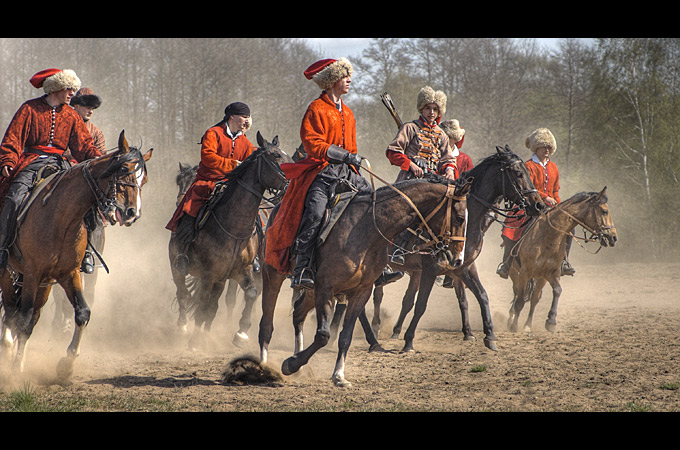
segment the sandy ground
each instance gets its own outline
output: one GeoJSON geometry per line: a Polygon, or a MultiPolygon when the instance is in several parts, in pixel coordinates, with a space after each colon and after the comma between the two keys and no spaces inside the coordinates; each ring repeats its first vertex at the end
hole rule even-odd
{"type": "MultiPolygon", "coordinates": [[[[55,362],[65,354],[69,336],[52,334],[53,301],[48,304],[29,344],[25,375],[21,379],[1,380],[0,391],[7,393],[29,385],[38,398],[48,404],[71,401],[79,410],[94,411],[599,411],[680,411],[680,355],[678,339],[680,320],[680,264],[659,263],[648,265],[617,263],[619,247],[592,254],[593,248],[571,250],[577,276],[564,279],[556,332],[551,333],[542,328],[549,307],[550,293],[547,288],[535,315],[533,331],[509,332],[505,326],[511,298],[511,281],[498,278],[493,271],[500,257],[498,230],[490,230],[477,266],[489,294],[498,340],[496,352],[484,348],[478,304],[469,293],[471,321],[478,340],[464,343],[454,291],[436,286],[417,333],[414,353],[402,354],[403,339],[389,339],[407,281],[403,280],[386,287],[381,343],[388,353],[370,353],[362,332],[358,326],[344,372],[352,388],[337,388],[330,380],[336,356],[335,344],[318,352],[301,372],[272,385],[225,385],[220,379],[230,360],[246,355],[257,355],[257,330],[261,310],[256,307],[248,348],[237,348],[231,342],[238,317],[227,317],[222,303],[207,347],[195,351],[187,347],[189,336],[181,334],[175,326],[174,290],[167,260],[167,236],[147,237],[141,230],[107,230],[107,261],[112,273],[100,276],[93,313],[70,385],[56,383],[55,362]]],[[[293,349],[289,288],[285,285],[278,302],[276,327],[270,353],[271,367],[276,370],[293,349]]],[[[313,339],[315,316],[307,319],[307,344],[313,339]]]]}

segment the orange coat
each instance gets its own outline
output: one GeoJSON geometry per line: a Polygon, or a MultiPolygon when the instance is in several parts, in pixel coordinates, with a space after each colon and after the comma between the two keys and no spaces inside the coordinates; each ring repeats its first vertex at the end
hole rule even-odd
{"type": "Polygon", "coordinates": [[[228,178],[228,174],[242,161],[252,154],[255,148],[243,133],[233,139],[226,133],[226,124],[213,126],[206,131],[201,141],[201,158],[196,176],[192,184],[187,191],[166,228],[175,231],[180,218],[185,214],[196,217],[204,203],[209,197],[213,190],[216,182],[228,178]]]}
{"type": "Polygon", "coordinates": [[[357,153],[356,134],[356,123],[352,110],[343,102],[340,112],[326,94],[322,94],[310,104],[303,118],[300,131],[301,140],[308,157],[295,163],[282,164],[281,167],[290,182],[273,222],[267,229],[265,262],[281,273],[289,273],[289,250],[296,236],[304,208],[304,201],[308,190],[318,173],[329,164],[326,157],[326,153],[330,145],[337,145],[353,153],[357,153]]]}
{"type": "MultiPolygon", "coordinates": [[[[544,202],[547,197],[551,197],[559,204],[561,201],[559,195],[559,171],[556,165],[552,161],[548,160],[545,168],[540,164],[533,160],[525,161],[525,165],[530,175],[532,182],[544,202]]],[[[513,240],[519,240],[524,225],[528,219],[526,216],[519,219],[510,217],[505,220],[506,227],[503,228],[502,234],[507,237],[513,240]]]]}

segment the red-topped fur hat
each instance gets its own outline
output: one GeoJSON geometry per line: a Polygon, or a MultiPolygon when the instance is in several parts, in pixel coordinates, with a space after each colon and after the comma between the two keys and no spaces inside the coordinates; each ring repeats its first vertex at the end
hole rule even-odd
{"type": "Polygon", "coordinates": [[[36,88],[40,88],[42,87],[46,94],[59,91],[65,89],[73,89],[74,91],[78,91],[81,85],[81,81],[73,70],[67,69],[63,70],[54,68],[50,68],[38,72],[30,79],[30,83],[36,88]]]}
{"type": "Polygon", "coordinates": [[[305,77],[310,80],[312,80],[323,90],[329,89],[331,87],[339,80],[347,76],[352,76],[353,72],[353,66],[346,58],[342,57],[338,60],[332,59],[324,59],[316,62],[307,68],[304,72],[305,77]]]}

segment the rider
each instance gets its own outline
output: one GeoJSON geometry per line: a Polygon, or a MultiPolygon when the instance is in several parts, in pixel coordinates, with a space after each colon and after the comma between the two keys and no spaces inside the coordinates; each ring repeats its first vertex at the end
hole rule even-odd
{"type": "MultiPolygon", "coordinates": [[[[559,172],[557,166],[549,157],[556,152],[556,141],[552,133],[546,128],[539,128],[530,134],[526,139],[525,144],[533,153],[532,158],[524,163],[533,183],[547,207],[553,207],[561,202],[559,195],[559,172]]],[[[528,220],[527,215],[520,218],[510,217],[506,219],[502,234],[504,252],[503,261],[499,264],[496,273],[503,278],[507,280],[512,260],[512,250],[516,242],[521,236],[523,230],[528,220]]],[[[567,260],[573,238],[570,234],[567,238],[566,254],[561,267],[561,275],[574,275],[575,271],[567,260]]]]}
{"type": "MultiPolygon", "coordinates": [[[[456,157],[457,172],[457,177],[466,172],[472,169],[474,165],[470,156],[460,150],[463,144],[465,136],[465,129],[460,127],[458,119],[450,119],[440,123],[440,127],[446,134],[449,137],[449,141],[453,155],[456,157]]],[[[450,276],[445,275],[442,287],[447,288],[454,288],[453,280],[450,276]]]]}
{"type": "MultiPolygon", "coordinates": [[[[89,131],[94,141],[95,145],[102,155],[106,153],[106,147],[104,133],[91,120],[94,110],[100,107],[102,103],[101,98],[94,94],[93,90],[86,87],[82,87],[71,100],[70,104],[81,117],[89,131]]],[[[96,231],[99,236],[102,233],[104,224],[100,215],[96,212],[96,208],[94,208],[86,215],[85,220],[88,237],[88,244],[81,265],[81,271],[90,274],[94,272],[94,259],[90,249],[93,233],[96,231]]],[[[70,150],[64,153],[64,157],[70,160],[71,158],[70,150]]],[[[102,237],[98,237],[97,241],[101,241],[102,237]]]]}
{"type": "MultiPolygon", "coordinates": [[[[356,125],[354,114],[340,97],[349,91],[353,69],[352,65],[345,57],[338,59],[325,59],[315,62],[303,72],[306,78],[315,82],[322,90],[321,95],[309,105],[302,121],[300,135],[307,157],[296,162],[282,166],[291,181],[282,200],[280,208],[267,232],[266,262],[280,272],[288,273],[290,252],[297,256],[292,278],[292,288],[314,289],[314,278],[312,259],[323,216],[329,200],[329,188],[339,182],[347,182],[361,193],[369,193],[373,190],[364,177],[358,173],[362,158],[357,154],[356,125]]],[[[395,281],[403,273],[390,273],[387,282],[395,281]]]]}
{"type": "MultiPolygon", "coordinates": [[[[425,172],[432,172],[440,174],[453,182],[459,175],[455,154],[449,144],[449,137],[439,125],[442,117],[446,111],[447,96],[441,91],[436,91],[429,86],[425,86],[418,92],[416,108],[419,114],[419,118],[402,125],[393,140],[386,149],[386,155],[391,164],[401,168],[395,182],[422,177],[425,172]]],[[[400,264],[404,264],[403,251],[401,247],[405,247],[410,237],[407,231],[396,238],[397,249],[393,253],[391,261],[400,264]]]]}
{"type": "Polygon", "coordinates": [[[67,169],[69,165],[62,155],[70,147],[73,158],[78,162],[97,157],[101,155],[83,121],[73,108],[67,105],[82,83],[73,70],[65,70],[50,68],[37,73],[29,80],[35,88],[43,88],[45,95],[27,101],[21,105],[9,125],[0,146],[0,198],[4,202],[0,216],[0,271],[4,271],[7,265],[9,254],[8,250],[13,242],[18,211],[33,185],[39,170],[45,175],[45,169],[56,171],[67,169]]]}
{"type": "Polygon", "coordinates": [[[187,275],[189,260],[187,254],[188,248],[194,236],[195,220],[201,208],[212,192],[217,181],[224,180],[230,172],[249,156],[256,148],[248,139],[244,133],[250,129],[252,124],[250,109],[245,103],[235,102],[228,105],[224,111],[224,118],[218,123],[206,131],[201,140],[200,162],[194,181],[187,191],[166,228],[176,233],[178,248],[178,254],[175,262],[175,266],[181,274],[187,275]]]}

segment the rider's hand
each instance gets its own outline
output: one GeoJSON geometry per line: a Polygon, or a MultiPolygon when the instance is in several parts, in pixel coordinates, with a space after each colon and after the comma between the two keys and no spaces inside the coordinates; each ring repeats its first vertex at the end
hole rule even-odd
{"type": "Polygon", "coordinates": [[[11,172],[13,169],[12,167],[8,166],[3,166],[1,172],[3,177],[9,177],[11,172]]]}
{"type": "Polygon", "coordinates": [[[423,176],[423,169],[418,166],[417,164],[412,161],[411,160],[409,169],[415,176],[419,178],[423,176]]]}
{"type": "Polygon", "coordinates": [[[546,197],[544,200],[544,204],[545,202],[548,206],[553,207],[557,204],[556,200],[551,197],[546,197]]]}
{"type": "Polygon", "coordinates": [[[357,154],[348,152],[345,158],[344,157],[344,162],[350,165],[354,166],[358,169],[359,169],[363,158],[357,154]]]}
{"type": "Polygon", "coordinates": [[[451,181],[455,181],[455,170],[452,168],[447,168],[444,175],[446,179],[451,181]]]}

